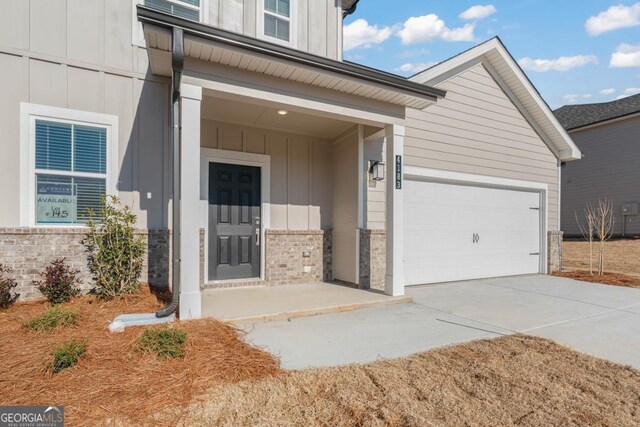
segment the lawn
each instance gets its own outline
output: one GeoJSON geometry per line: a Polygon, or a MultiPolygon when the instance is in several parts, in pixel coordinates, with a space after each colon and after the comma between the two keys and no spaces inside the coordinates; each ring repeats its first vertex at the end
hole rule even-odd
{"type": "MultiPolygon", "coordinates": [[[[640,276],[640,239],[622,239],[609,241],[605,243],[605,270],[612,272],[621,273],[634,276],[640,276]]],[[[589,246],[587,242],[583,240],[567,240],[563,242],[563,268],[574,270],[588,270],[589,266],[589,246]]],[[[594,267],[597,265],[597,253],[595,248],[593,257],[594,267]]]]}
{"type": "MultiPolygon", "coordinates": [[[[47,317],[50,307],[44,302],[19,303],[0,313],[0,355],[0,393],[2,405],[64,405],[68,425],[457,425],[636,425],[640,417],[640,372],[570,350],[546,340],[522,336],[511,336],[439,349],[394,360],[335,368],[298,371],[282,371],[278,360],[268,353],[247,344],[238,330],[210,319],[175,323],[170,328],[186,332],[182,358],[157,358],[153,355],[137,351],[143,335],[150,340],[149,328],[129,328],[124,333],[114,334],[107,331],[108,323],[116,314],[153,311],[163,303],[146,289],[142,294],[104,303],[90,297],[77,298],[47,317]],[[86,351],[79,353],[78,364],[54,374],[47,370],[53,348],[72,339],[86,344],[86,351]],[[41,325],[36,331],[25,326],[41,325]]],[[[164,339],[172,334],[159,334],[164,339]]]]}
{"type": "Polygon", "coordinates": [[[484,340],[430,351],[394,360],[335,368],[307,370],[215,389],[210,392],[207,403],[193,406],[190,416],[182,422],[184,426],[253,426],[370,425],[411,426],[637,426],[640,422],[640,372],[596,358],[578,353],[547,340],[523,336],[510,336],[492,340],[484,340]]]}

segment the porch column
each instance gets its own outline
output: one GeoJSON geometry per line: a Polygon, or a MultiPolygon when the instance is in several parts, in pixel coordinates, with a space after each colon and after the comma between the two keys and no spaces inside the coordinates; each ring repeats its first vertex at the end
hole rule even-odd
{"type": "Polygon", "coordinates": [[[200,269],[200,244],[199,240],[200,208],[200,131],[202,88],[196,85],[181,84],[181,132],[180,169],[181,189],[180,208],[181,212],[180,219],[181,232],[180,236],[181,252],[181,259],[180,278],[181,282],[179,314],[182,319],[195,319],[201,317],[200,269]]]}
{"type": "Polygon", "coordinates": [[[404,126],[390,125],[385,128],[387,173],[386,188],[386,261],[385,294],[393,296],[404,295],[403,248],[403,180],[402,176],[403,160],[403,147],[405,130],[404,126]]]}

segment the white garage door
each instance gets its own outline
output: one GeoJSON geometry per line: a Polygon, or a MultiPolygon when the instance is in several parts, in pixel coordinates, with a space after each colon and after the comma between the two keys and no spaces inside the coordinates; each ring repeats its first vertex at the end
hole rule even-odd
{"type": "Polygon", "coordinates": [[[532,192],[410,180],[406,180],[404,190],[404,262],[405,284],[411,285],[535,273],[540,271],[540,193],[532,192]]]}

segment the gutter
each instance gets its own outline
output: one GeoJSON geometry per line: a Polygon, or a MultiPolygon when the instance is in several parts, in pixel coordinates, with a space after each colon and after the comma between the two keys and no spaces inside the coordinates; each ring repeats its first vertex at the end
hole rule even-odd
{"type": "Polygon", "coordinates": [[[414,82],[398,76],[351,63],[333,60],[294,49],[224,30],[155,10],[138,4],[137,9],[138,20],[144,24],[152,25],[172,31],[176,28],[181,29],[184,35],[196,37],[234,48],[290,62],[315,69],[336,74],[340,76],[359,80],[375,84],[396,91],[400,91],[410,95],[434,101],[445,97],[446,91],[414,82]]]}
{"type": "Polygon", "coordinates": [[[356,11],[357,7],[357,5],[360,0],[355,0],[351,6],[347,8],[343,8],[343,19],[352,14],[356,11]]]}
{"type": "Polygon", "coordinates": [[[180,156],[181,149],[180,130],[180,90],[184,64],[184,35],[182,30],[178,28],[172,28],[172,70],[171,105],[172,141],[172,190],[173,196],[172,213],[172,300],[168,305],[158,310],[155,315],[158,318],[168,317],[178,309],[180,294],[180,225],[180,169],[181,165],[180,156]]]}

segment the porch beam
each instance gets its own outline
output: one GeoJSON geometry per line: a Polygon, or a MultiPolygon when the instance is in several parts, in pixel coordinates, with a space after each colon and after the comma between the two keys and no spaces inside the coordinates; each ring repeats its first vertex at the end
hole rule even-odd
{"type": "Polygon", "coordinates": [[[389,125],[385,128],[386,150],[386,162],[389,173],[386,182],[386,261],[385,294],[392,296],[400,296],[405,294],[403,263],[404,258],[403,249],[403,179],[402,175],[403,161],[403,149],[405,130],[404,126],[396,125],[389,125]]]}
{"type": "Polygon", "coordinates": [[[201,223],[200,198],[200,137],[201,115],[202,87],[184,84],[181,88],[181,118],[180,131],[181,135],[180,170],[181,183],[180,196],[180,227],[181,259],[180,278],[181,284],[179,314],[181,319],[196,319],[201,317],[200,264],[200,232],[199,227],[201,223]]]}

